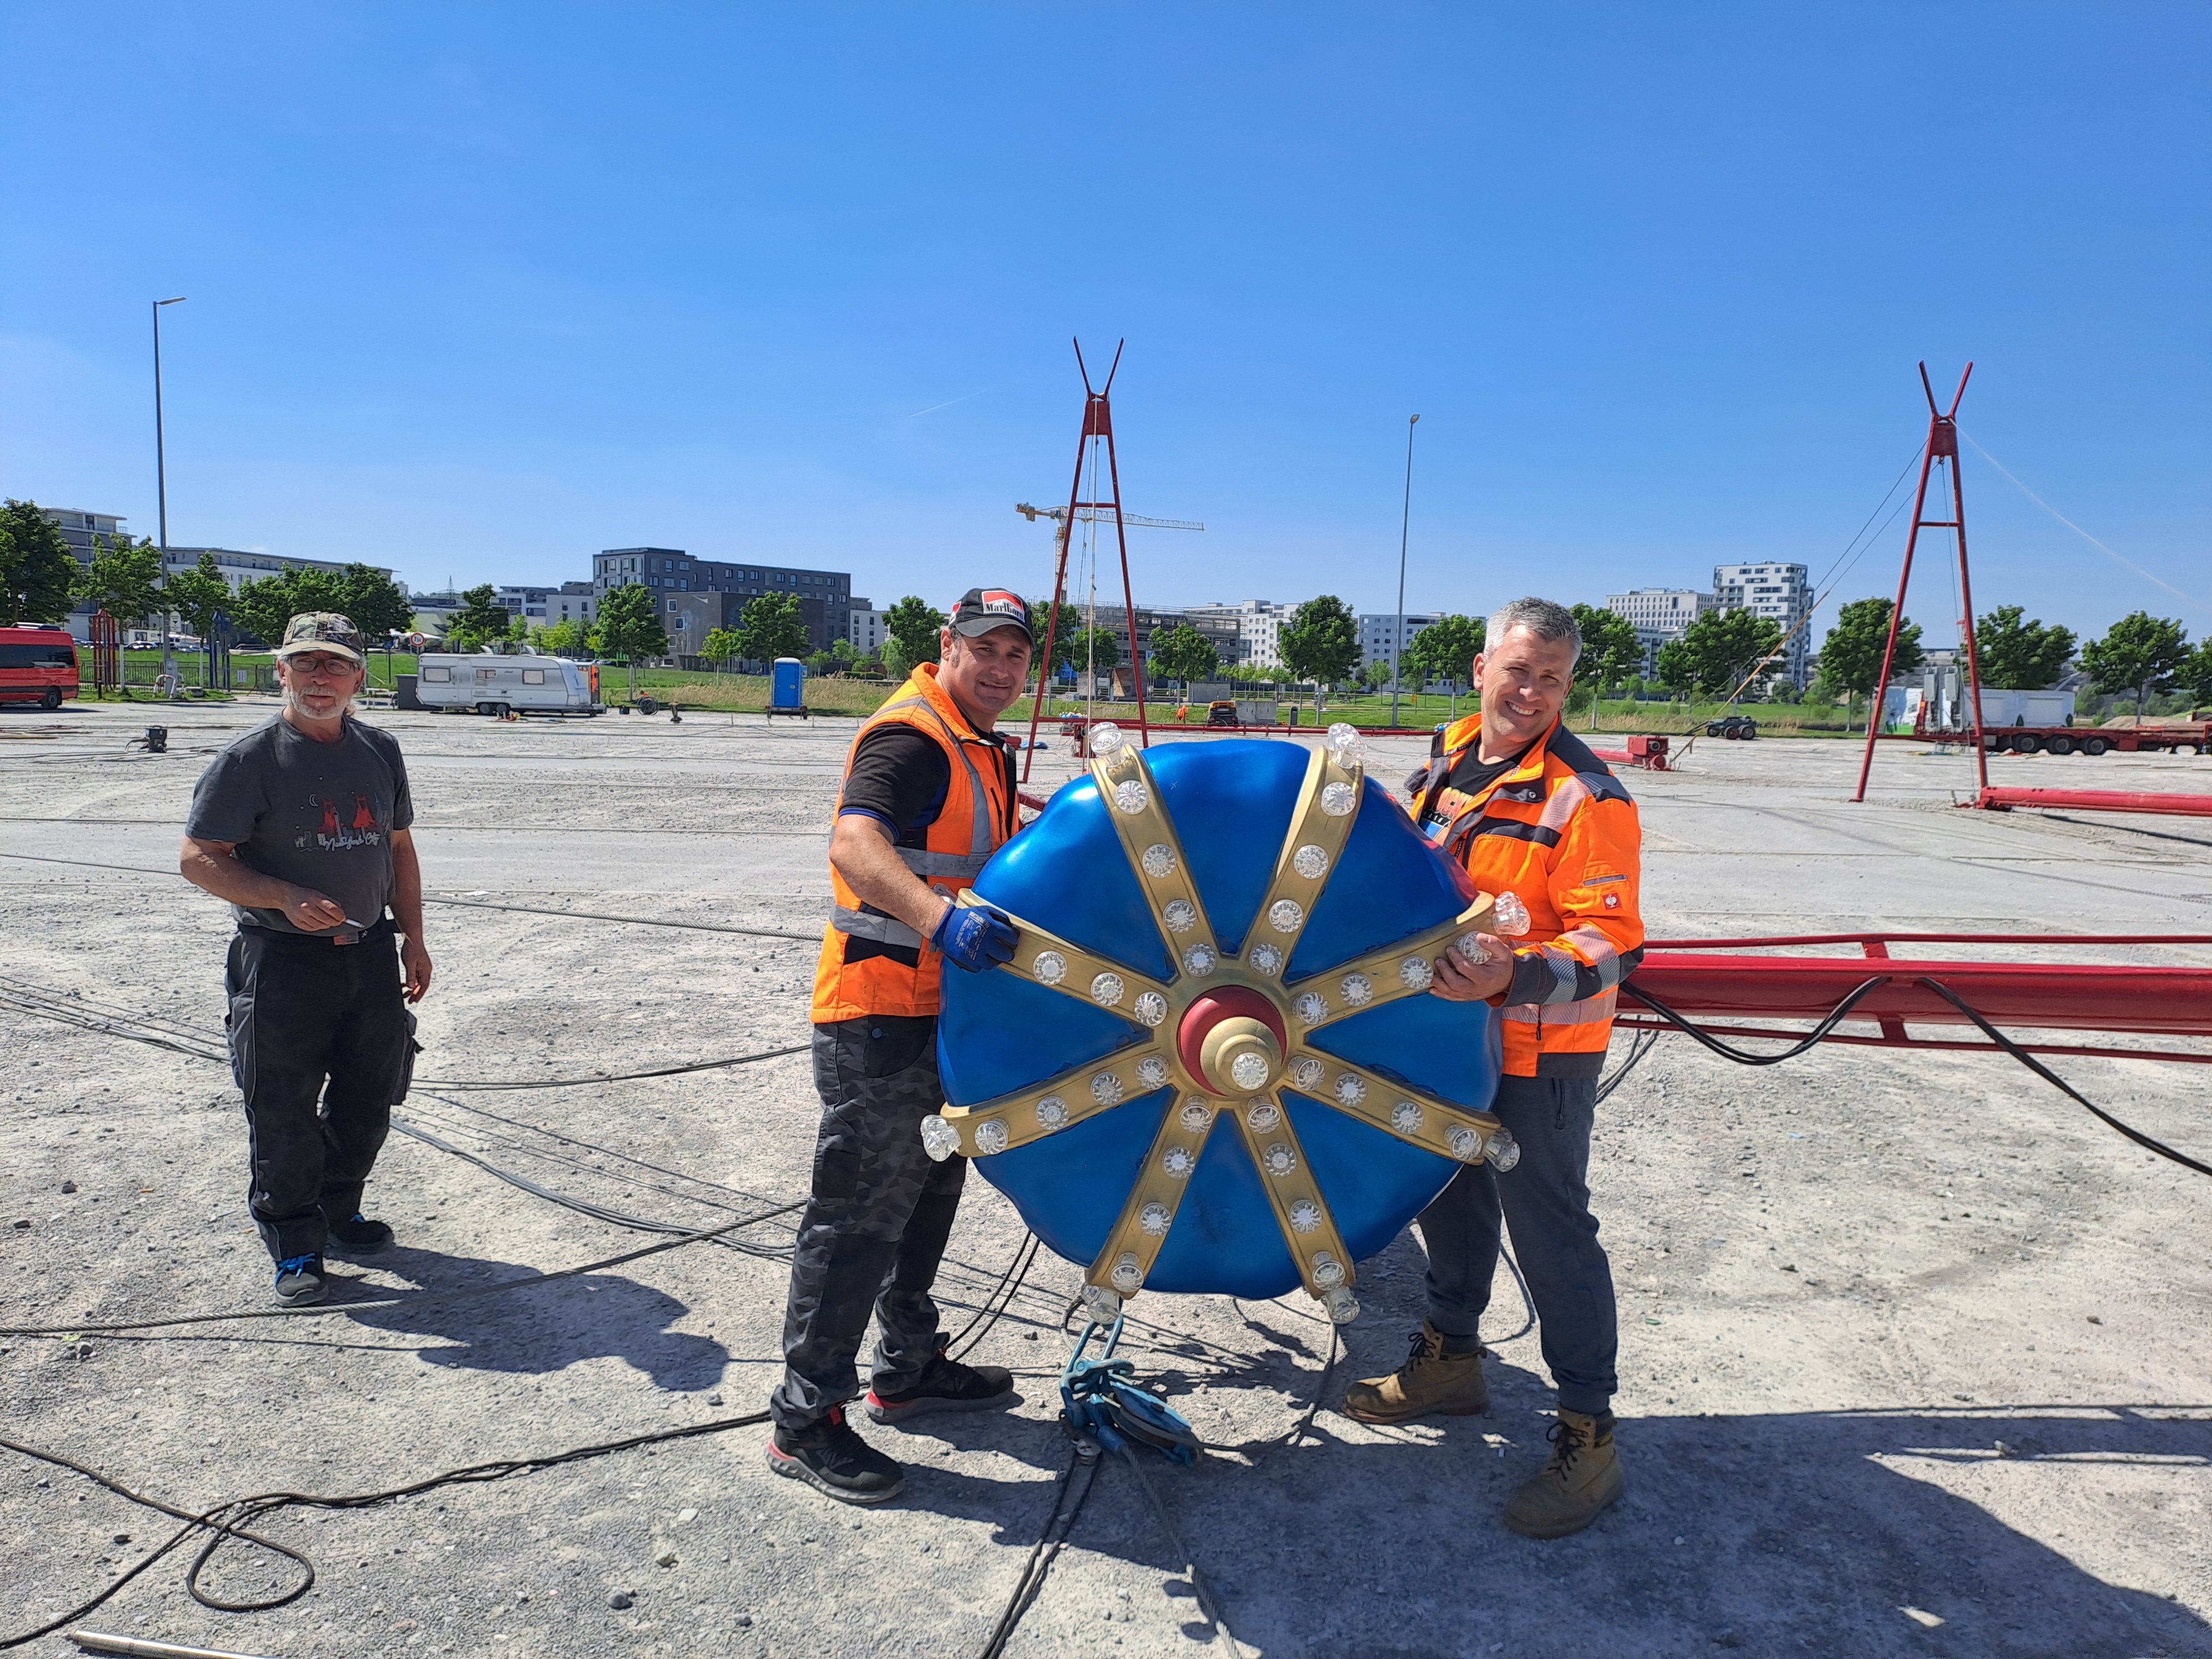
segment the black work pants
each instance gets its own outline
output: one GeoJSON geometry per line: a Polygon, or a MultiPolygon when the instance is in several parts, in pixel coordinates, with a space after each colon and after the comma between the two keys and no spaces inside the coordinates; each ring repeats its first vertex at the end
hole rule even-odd
{"type": "Polygon", "coordinates": [[[1594,1415],[1607,1411],[1617,1387],[1618,1321],[1608,1259],[1599,1243],[1587,1182],[1597,1079],[1592,1077],[1504,1077],[1491,1109],[1522,1148],[1516,1167],[1501,1174],[1486,1163],[1465,1167],[1418,1218],[1430,1263],[1426,1281],[1429,1320],[1445,1335],[1472,1340],[1488,1301],[1499,1255],[1501,1218],[1510,1229],[1516,1259],[1538,1316],[1541,1351],[1563,1407],[1594,1415]]]}
{"type": "Polygon", "coordinates": [[[938,1070],[934,1017],[880,1017],[814,1026],[812,1054],[816,1084],[823,1103],[810,1200],[799,1225],[784,1327],[785,1377],[771,1395],[770,1412],[778,1425],[796,1430],[818,1420],[859,1390],[856,1358],[872,1308],[878,1327],[872,1383],[882,1393],[911,1386],[944,1342],[931,1290],[947,1243],[968,1167],[963,1157],[933,1163],[923,1150],[919,1125],[945,1102],[938,1070]]]}
{"type": "Polygon", "coordinates": [[[330,1218],[347,1219],[359,1210],[367,1178],[388,1133],[390,1108],[400,1092],[409,1038],[392,925],[386,921],[343,947],[326,939],[241,927],[231,945],[227,966],[229,1041],[234,1078],[243,1094],[249,1131],[250,1212],[273,1261],[323,1252],[330,1218]]]}

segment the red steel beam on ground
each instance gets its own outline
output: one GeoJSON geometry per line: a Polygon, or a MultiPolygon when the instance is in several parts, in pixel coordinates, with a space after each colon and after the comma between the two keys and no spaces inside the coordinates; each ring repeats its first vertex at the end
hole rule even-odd
{"type": "Polygon", "coordinates": [[[1984,810],[2009,810],[2015,807],[2039,807],[2172,815],[2212,817],[2212,793],[2199,793],[2027,788],[1992,786],[1982,790],[1978,805],[1984,810]]]}
{"type": "Polygon", "coordinates": [[[1822,1019],[1868,978],[1881,975],[1887,981],[1854,1006],[1850,1019],[1954,1025],[1972,1024],[1954,1006],[1916,981],[1923,976],[1939,980],[1996,1026],[2212,1037],[2212,967],[1923,961],[1900,962],[1883,957],[1801,957],[1723,955],[1661,947],[1650,951],[1620,992],[1632,1002],[1643,989],[1684,1016],[1822,1019]]]}

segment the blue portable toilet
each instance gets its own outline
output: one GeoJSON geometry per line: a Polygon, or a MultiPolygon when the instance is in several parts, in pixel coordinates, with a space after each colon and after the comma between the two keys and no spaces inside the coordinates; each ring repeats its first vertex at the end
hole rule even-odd
{"type": "Polygon", "coordinates": [[[803,714],[805,711],[803,696],[804,663],[797,658],[786,657],[776,659],[773,665],[769,713],[803,714]]]}

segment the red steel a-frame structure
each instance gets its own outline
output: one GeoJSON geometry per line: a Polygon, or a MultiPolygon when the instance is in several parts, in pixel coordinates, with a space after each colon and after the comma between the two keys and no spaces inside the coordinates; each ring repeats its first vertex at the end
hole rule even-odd
{"type": "Polygon", "coordinates": [[[1979,682],[1955,416],[1973,365],[1967,362],[1948,410],[1938,408],[1923,362],[1918,368],[1929,412],[1929,424],[1896,600],[1891,614],[1881,673],[1874,689],[1866,746],[1854,801],[1863,803],[1878,735],[1918,537],[1922,528],[1953,529],[1956,536],[1962,616],[1959,625],[1966,655],[1965,688],[1968,701],[1979,789],[1977,799],[1985,800],[1989,785],[1979,692],[1979,682]],[[1948,470],[1954,517],[1949,520],[1929,520],[1924,517],[1931,471],[1940,467],[1948,470]]]}
{"type": "Polygon", "coordinates": [[[1073,342],[1086,396],[1068,507],[1059,536],[1052,608],[1048,616],[1047,636],[1038,659],[1038,680],[1022,776],[1026,782],[1033,760],[1047,684],[1050,678],[1054,634],[1065,588],[1069,553],[1080,510],[1112,511],[1122,576],[1140,743],[1149,745],[1149,724],[1145,708],[1144,665],[1137,653],[1136,624],[1109,399],[1110,390],[1126,341],[1120,341],[1103,386],[1093,390],[1078,340],[1073,342]],[[1096,480],[1097,447],[1103,442],[1111,500],[1086,501],[1081,499],[1085,460],[1090,459],[1096,480]]]}

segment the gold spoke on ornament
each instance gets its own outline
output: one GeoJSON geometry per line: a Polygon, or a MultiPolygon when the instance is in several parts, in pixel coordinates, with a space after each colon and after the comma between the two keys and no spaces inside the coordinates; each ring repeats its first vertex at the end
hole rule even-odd
{"type": "Polygon", "coordinates": [[[1177,979],[1202,985],[1219,967],[1221,954],[1218,940],[1189,869],[1176,827],[1141,750],[1135,744],[1123,744],[1111,753],[1092,758],[1090,769],[1160,934],[1176,968],[1177,979]]]}
{"type": "Polygon", "coordinates": [[[1309,1293],[1319,1299],[1337,1285],[1349,1286],[1355,1281],[1354,1267],[1317,1183],[1307,1156],[1277,1096],[1224,1103],[1224,1115],[1233,1115],[1258,1172],[1291,1258],[1309,1293]]]}
{"type": "Polygon", "coordinates": [[[1176,1083],[1179,1073],[1165,1044],[1156,1040],[1118,1050],[1106,1057],[1073,1066],[1042,1083],[972,1107],[942,1106],[939,1115],[959,1134],[958,1152],[968,1157],[987,1156],[1032,1142],[1176,1083]]]}
{"type": "Polygon", "coordinates": [[[1357,817],[1364,792],[1362,768],[1341,764],[1326,743],[1310,754],[1306,775],[1267,889],[1243,940],[1241,957],[1254,971],[1279,981],[1342,854],[1357,817]],[[1275,965],[1268,967],[1269,953],[1273,953],[1275,965]]]}
{"type": "MultiPolygon", "coordinates": [[[[1030,921],[1008,913],[1018,931],[1013,957],[1000,969],[1149,1029],[1161,1026],[1170,1008],[1169,985],[1104,956],[1081,948],[1030,921]]],[[[954,902],[968,908],[989,904],[969,890],[962,890],[954,902]]]]}
{"type": "Polygon", "coordinates": [[[1456,918],[1340,964],[1304,975],[1285,987],[1285,994],[1301,1030],[1310,1032],[1370,1008],[1428,993],[1432,981],[1434,959],[1468,933],[1494,931],[1494,904],[1490,895],[1481,895],[1456,918]],[[1318,1006],[1304,1000],[1318,997],[1318,1006]]]}
{"type": "Polygon", "coordinates": [[[1224,1107],[1222,1102],[1203,1094],[1186,1093],[1170,1104],[1122,1211],[1086,1275],[1086,1281],[1127,1297],[1141,1289],[1171,1228],[1182,1198],[1188,1189],[1206,1138],[1224,1107]]]}
{"type": "Polygon", "coordinates": [[[1463,1163],[1479,1162],[1490,1137],[1502,1131],[1500,1121],[1492,1115],[1461,1107],[1314,1048],[1297,1043],[1286,1068],[1284,1087],[1431,1152],[1463,1163]]]}

